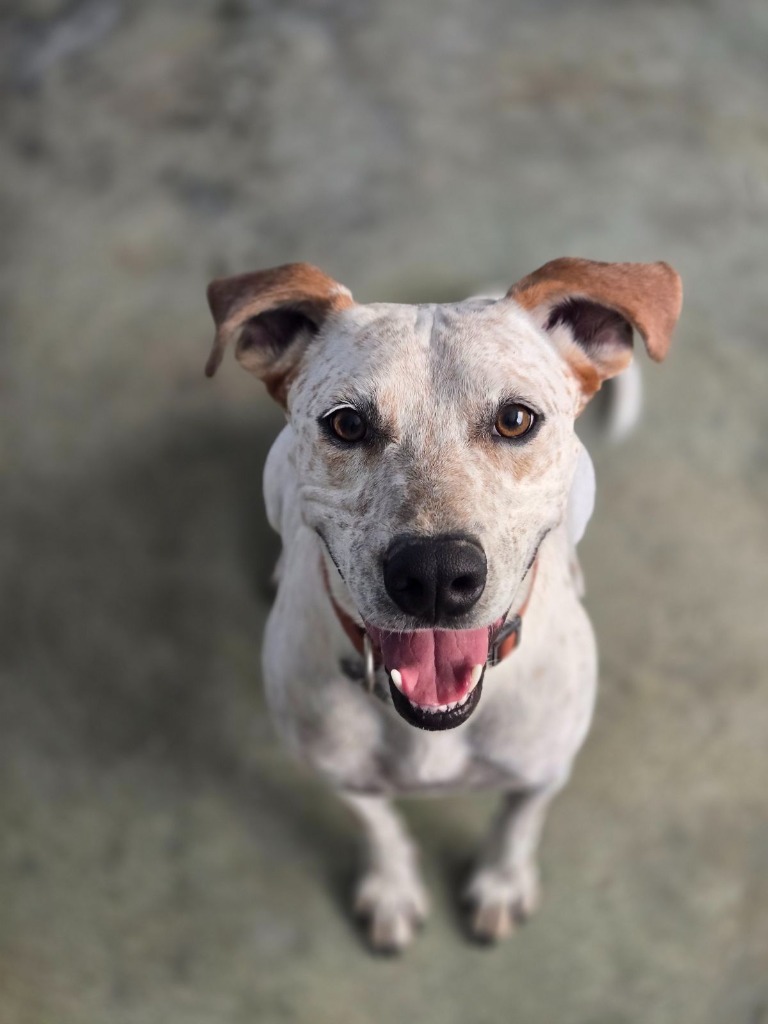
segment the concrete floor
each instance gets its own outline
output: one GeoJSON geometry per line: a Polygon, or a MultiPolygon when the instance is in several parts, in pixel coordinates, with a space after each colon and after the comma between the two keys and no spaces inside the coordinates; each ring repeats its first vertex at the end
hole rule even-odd
{"type": "Polygon", "coordinates": [[[443,1024],[764,1024],[768,1019],[768,667],[765,644],[768,597],[768,372],[766,278],[768,195],[768,11],[762,1],[687,3],[382,2],[34,0],[3,7],[4,105],[0,383],[0,629],[0,1024],[207,1024],[434,1021],[443,1024]],[[600,502],[582,551],[603,665],[598,714],[572,783],[554,808],[543,846],[545,901],[540,916],[507,945],[489,952],[467,942],[454,901],[458,881],[492,810],[490,797],[414,802],[404,808],[423,852],[435,913],[413,950],[395,962],[369,956],[346,912],[356,853],[356,831],[331,798],[285,757],[265,717],[257,671],[267,578],[277,547],[261,512],[259,471],[280,416],[232,363],[211,384],[201,376],[211,332],[202,289],[211,275],[309,258],[367,298],[452,298],[490,280],[510,281],[562,253],[603,259],[669,259],[686,279],[686,309],[672,356],[662,369],[643,363],[648,401],[642,429],[620,449],[593,438],[600,502]]]}

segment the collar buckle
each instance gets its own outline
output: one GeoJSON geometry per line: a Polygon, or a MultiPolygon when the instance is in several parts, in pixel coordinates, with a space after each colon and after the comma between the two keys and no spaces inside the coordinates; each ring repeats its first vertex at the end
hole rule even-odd
{"type": "Polygon", "coordinates": [[[489,667],[494,667],[498,664],[519,645],[521,635],[522,619],[520,614],[516,614],[502,625],[490,646],[488,659],[487,663],[489,667]]]}
{"type": "Polygon", "coordinates": [[[375,660],[372,642],[366,630],[363,635],[362,640],[362,648],[364,680],[367,691],[372,694],[374,693],[376,684],[375,665],[375,660]]]}

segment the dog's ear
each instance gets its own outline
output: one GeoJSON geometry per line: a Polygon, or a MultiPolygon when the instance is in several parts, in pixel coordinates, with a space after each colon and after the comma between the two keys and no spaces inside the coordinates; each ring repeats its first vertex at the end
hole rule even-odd
{"type": "Polygon", "coordinates": [[[294,375],[306,344],[321,328],[329,316],[354,304],[350,292],[316,267],[305,263],[294,263],[266,270],[213,281],[208,287],[207,298],[216,327],[214,342],[205,370],[207,376],[213,376],[221,362],[227,344],[234,340],[236,357],[245,368],[264,381],[272,397],[285,406],[288,387],[294,375]]]}
{"type": "Polygon", "coordinates": [[[603,381],[618,374],[628,366],[632,356],[633,329],[641,336],[651,357],[659,362],[666,356],[682,302],[682,287],[679,275],[667,263],[607,263],[567,257],[549,262],[511,287],[506,296],[524,307],[550,336],[580,382],[585,402],[597,391],[603,381]]]}

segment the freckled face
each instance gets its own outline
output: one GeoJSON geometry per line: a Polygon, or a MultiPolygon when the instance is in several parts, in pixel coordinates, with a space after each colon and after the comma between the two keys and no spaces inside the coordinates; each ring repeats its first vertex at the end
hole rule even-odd
{"type": "Polygon", "coordinates": [[[394,538],[406,534],[424,536],[465,534],[475,538],[485,551],[488,569],[487,584],[466,625],[488,625],[507,611],[543,536],[563,520],[577,455],[573,423],[578,404],[577,386],[561,358],[524,312],[508,301],[471,300],[457,305],[429,306],[374,305],[353,307],[334,318],[312,343],[289,395],[289,411],[294,429],[301,509],[304,522],[322,536],[364,620],[392,630],[413,627],[388,597],[381,572],[384,554],[394,538]],[[519,437],[504,436],[522,419],[531,412],[533,425],[519,437]],[[360,439],[358,418],[364,422],[365,434],[360,439]]]}

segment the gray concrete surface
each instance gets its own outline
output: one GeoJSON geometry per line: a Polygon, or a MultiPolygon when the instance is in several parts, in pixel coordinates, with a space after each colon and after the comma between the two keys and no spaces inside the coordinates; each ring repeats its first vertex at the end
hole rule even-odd
{"type": "Polygon", "coordinates": [[[768,594],[768,380],[766,275],[768,196],[768,10],[763,2],[651,3],[354,0],[32,1],[3,5],[2,275],[0,580],[0,1024],[123,1024],[438,1021],[442,1024],[764,1024],[768,1019],[768,670],[765,647],[768,594]],[[493,803],[487,797],[406,804],[406,813],[422,845],[436,911],[416,947],[399,962],[368,955],[345,911],[355,856],[355,831],[343,812],[281,752],[264,714],[257,668],[267,573],[277,548],[260,511],[259,469],[280,417],[232,364],[211,384],[201,377],[210,334],[202,287],[211,275],[301,258],[316,261],[365,298],[449,298],[489,280],[509,281],[562,253],[605,259],[669,259],[684,273],[687,303],[675,351],[664,369],[644,365],[648,404],[642,429],[619,450],[595,439],[600,503],[583,550],[604,672],[596,721],[572,784],[556,805],[543,845],[545,901],[541,915],[506,946],[487,952],[466,941],[453,894],[493,803]]]}

